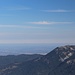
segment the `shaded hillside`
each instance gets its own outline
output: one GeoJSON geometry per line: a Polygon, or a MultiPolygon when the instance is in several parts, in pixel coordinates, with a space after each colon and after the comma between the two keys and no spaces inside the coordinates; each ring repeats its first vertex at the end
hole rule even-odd
{"type": "Polygon", "coordinates": [[[16,63],[19,62],[20,63],[31,60],[42,56],[43,55],[36,54],[30,55],[24,54],[20,54],[22,55],[10,55],[4,56],[0,56],[0,68],[4,66],[12,63],[16,63]]]}
{"type": "Polygon", "coordinates": [[[55,48],[55,49],[46,55],[42,57],[40,57],[36,59],[32,60],[22,63],[16,63],[9,65],[4,68],[0,70],[0,75],[74,75],[75,73],[75,46],[71,45],[66,45],[68,46],[63,46],[55,48]]]}

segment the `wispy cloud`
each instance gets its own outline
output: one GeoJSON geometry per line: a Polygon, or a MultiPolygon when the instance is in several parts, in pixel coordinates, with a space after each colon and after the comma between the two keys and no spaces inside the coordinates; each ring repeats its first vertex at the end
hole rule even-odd
{"type": "Polygon", "coordinates": [[[0,16],[7,16],[5,17],[10,16],[15,16],[12,14],[0,14],[0,16]]]}
{"type": "Polygon", "coordinates": [[[75,12],[75,10],[64,10],[61,9],[57,10],[41,10],[45,12],[51,12],[60,13],[64,12],[62,13],[69,12],[75,12]]]}
{"type": "Polygon", "coordinates": [[[45,39],[41,40],[43,39],[39,40],[35,40],[29,39],[27,40],[0,40],[0,44],[16,44],[21,43],[19,44],[24,43],[49,43],[51,42],[47,39],[45,39]]]}
{"type": "Polygon", "coordinates": [[[31,24],[35,24],[46,25],[50,25],[61,24],[74,24],[74,22],[53,22],[43,21],[39,21],[37,22],[28,22],[31,24]]]}
{"type": "Polygon", "coordinates": [[[41,21],[37,22],[28,22],[31,24],[51,24],[49,22],[45,21],[41,21]]]}
{"type": "Polygon", "coordinates": [[[0,28],[41,28],[39,27],[32,26],[20,25],[0,25],[0,28]]]}
{"type": "Polygon", "coordinates": [[[37,33],[39,34],[35,33],[13,33],[9,32],[5,33],[0,33],[0,44],[17,44],[30,43],[70,43],[68,44],[73,43],[75,43],[74,38],[75,40],[74,36],[75,37],[73,32],[69,32],[71,31],[67,32],[63,33],[65,34],[62,33],[58,34],[60,33],[55,34],[51,32],[52,33],[37,33]]]}
{"type": "Polygon", "coordinates": [[[28,10],[32,8],[27,7],[3,7],[5,8],[0,8],[0,10],[28,10]]]}
{"type": "Polygon", "coordinates": [[[57,39],[39,39],[36,40],[34,39],[35,40],[31,39],[26,40],[28,39],[24,40],[0,40],[0,44],[18,44],[31,43],[66,43],[70,44],[71,43],[75,43],[74,40],[74,39],[70,41],[69,39],[59,39],[55,38],[57,39]]]}
{"type": "Polygon", "coordinates": [[[29,10],[31,8],[25,7],[17,7],[13,8],[5,8],[8,10],[29,10]]]}

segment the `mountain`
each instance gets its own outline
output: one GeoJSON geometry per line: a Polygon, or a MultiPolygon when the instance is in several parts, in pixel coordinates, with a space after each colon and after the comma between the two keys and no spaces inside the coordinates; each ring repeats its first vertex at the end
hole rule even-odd
{"type": "Polygon", "coordinates": [[[4,56],[0,56],[0,68],[6,65],[13,63],[18,63],[19,61],[19,63],[31,60],[42,56],[44,55],[36,54],[29,55],[27,54],[22,54],[20,55],[10,55],[4,56]]]}
{"type": "Polygon", "coordinates": [[[41,57],[36,58],[36,59],[31,60],[21,63],[15,63],[8,65],[1,69],[0,70],[0,75],[75,75],[75,45],[68,45],[64,46],[58,47],[53,50],[49,53],[48,54],[41,57]]]}

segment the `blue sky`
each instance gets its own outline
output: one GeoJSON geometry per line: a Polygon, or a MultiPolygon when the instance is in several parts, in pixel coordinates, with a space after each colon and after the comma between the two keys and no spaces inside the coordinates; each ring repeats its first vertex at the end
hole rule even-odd
{"type": "Polygon", "coordinates": [[[17,43],[15,44],[32,43],[66,43],[70,44],[71,43],[75,43],[75,0],[0,0],[0,44],[13,44],[17,43]]]}

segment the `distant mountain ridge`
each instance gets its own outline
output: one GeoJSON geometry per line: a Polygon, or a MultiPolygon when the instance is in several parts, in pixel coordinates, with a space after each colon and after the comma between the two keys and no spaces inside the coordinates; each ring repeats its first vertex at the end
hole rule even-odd
{"type": "Polygon", "coordinates": [[[53,50],[49,53],[48,54],[41,57],[39,57],[35,59],[31,60],[21,63],[14,63],[10,65],[8,65],[2,69],[0,69],[0,75],[75,75],[75,45],[68,45],[64,46],[58,47],[53,50]]]}

